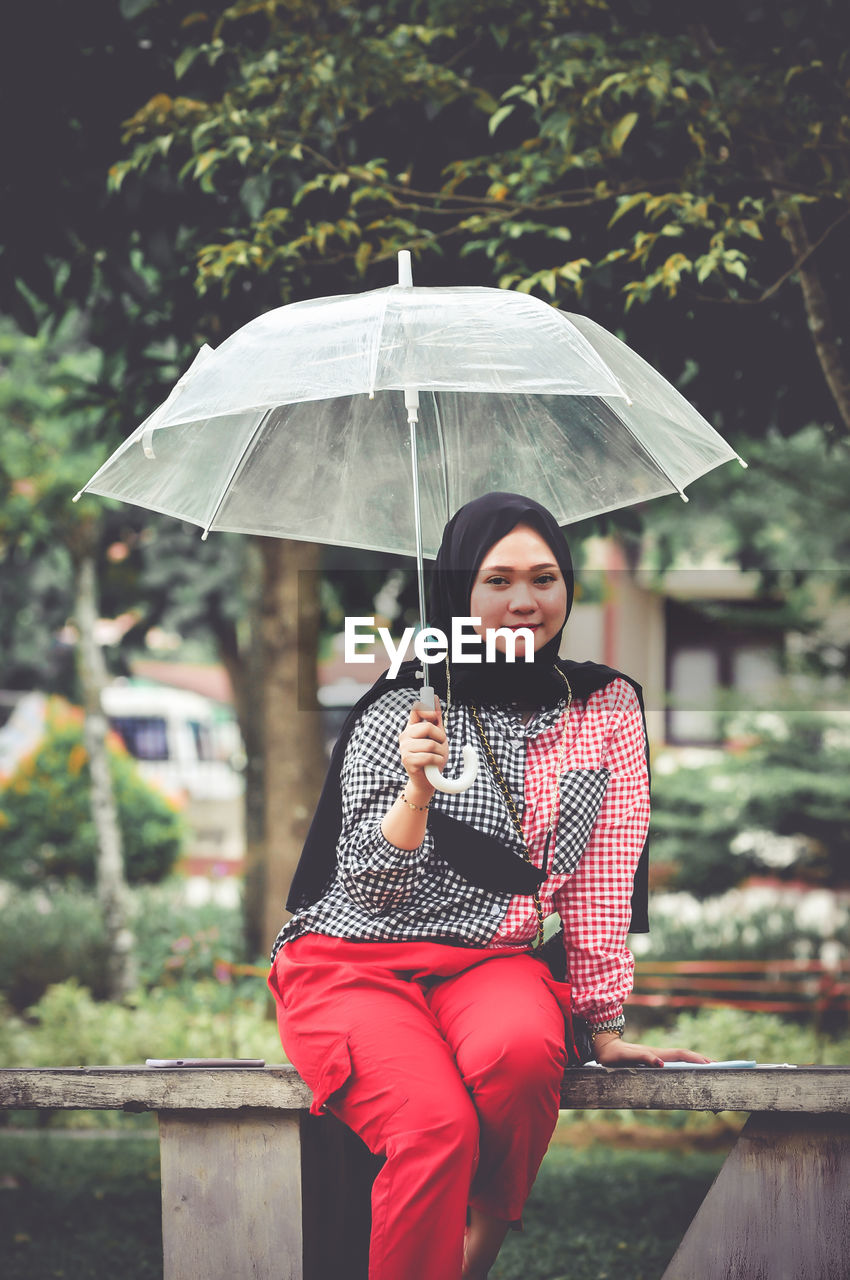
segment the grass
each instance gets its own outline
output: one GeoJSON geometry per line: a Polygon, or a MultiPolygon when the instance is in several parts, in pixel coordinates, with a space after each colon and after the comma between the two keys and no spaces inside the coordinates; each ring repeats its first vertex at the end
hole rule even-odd
{"type": "Polygon", "coordinates": [[[149,1137],[132,1136],[117,1130],[110,1134],[0,1133],[0,1275],[6,1280],[104,1280],[120,1275],[123,1280],[162,1280],[158,1142],[154,1133],[149,1137]]]}
{"type": "Polygon", "coordinates": [[[658,1280],[724,1159],[724,1153],[681,1153],[674,1151],[618,1150],[600,1144],[582,1151],[566,1145],[551,1146],[525,1211],[523,1233],[510,1233],[490,1277],[497,1280],[658,1280]]]}
{"type": "MultiPolygon", "coordinates": [[[[154,1133],[144,1138],[131,1130],[70,1135],[54,1131],[0,1132],[0,1274],[7,1280],[107,1280],[119,1274],[123,1280],[162,1280],[158,1151],[154,1133]]],[[[526,1210],[523,1233],[511,1233],[492,1275],[493,1280],[657,1280],[721,1163],[724,1153],[616,1149],[599,1144],[583,1149],[559,1142],[551,1147],[526,1210]]]]}

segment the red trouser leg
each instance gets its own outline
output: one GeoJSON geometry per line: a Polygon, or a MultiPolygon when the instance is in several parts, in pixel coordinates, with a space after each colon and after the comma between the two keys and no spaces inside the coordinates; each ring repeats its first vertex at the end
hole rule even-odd
{"type": "Polygon", "coordinates": [[[460,1280],[466,1211],[472,1188],[474,1205],[497,1217],[518,1218],[557,1118],[559,1081],[563,1068],[563,1015],[542,977],[542,965],[528,956],[510,955],[473,963],[479,953],[433,944],[356,944],[306,936],[279,952],[272,987],[279,1001],[279,1022],[284,1048],[317,1097],[387,1160],[374,1183],[369,1280],[460,1280]],[[480,1131],[483,1158],[476,1178],[480,1131]],[[451,972],[471,960],[474,968],[451,972]]]}
{"type": "Polygon", "coordinates": [[[480,1156],[469,1204],[492,1217],[512,1221],[519,1218],[556,1124],[560,1101],[560,1087],[566,1063],[564,1016],[545,980],[542,963],[528,955],[516,955],[508,961],[487,961],[430,989],[427,998],[473,1100],[480,1124],[480,1156]]]}

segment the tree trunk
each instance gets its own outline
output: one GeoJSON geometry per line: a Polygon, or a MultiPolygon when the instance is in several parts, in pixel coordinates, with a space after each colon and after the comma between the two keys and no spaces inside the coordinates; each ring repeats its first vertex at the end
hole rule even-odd
{"type": "MultiPolygon", "coordinates": [[[[826,292],[806,224],[799,204],[790,199],[787,191],[780,186],[773,186],[773,194],[781,209],[778,222],[783,235],[790,248],[793,262],[798,264],[796,271],[803,299],[807,323],[822,371],[837,408],[846,432],[850,434],[850,374],[845,363],[829,299],[826,292]]],[[[784,184],[785,172],[781,159],[775,153],[762,158],[762,170],[769,183],[784,184]]]]}
{"type": "Polygon", "coordinates": [[[219,650],[233,689],[236,713],[245,750],[244,839],[243,924],[247,953],[255,957],[261,954],[265,940],[264,908],[266,899],[265,828],[265,734],[262,618],[264,569],[261,539],[244,538],[245,560],[242,586],[246,610],[237,627],[229,630],[226,638],[218,631],[219,650]]]}
{"type": "Polygon", "coordinates": [[[76,559],[76,589],[75,612],[79,635],[78,648],[79,673],[84,699],[84,741],[90,765],[92,815],[97,839],[96,874],[96,892],[105,920],[110,958],[109,994],[119,1000],[136,987],[135,940],[130,923],[130,912],[124,868],[122,841],[107,753],[108,723],[101,704],[101,692],[108,679],[103,655],[95,639],[95,626],[98,615],[97,583],[94,556],[89,548],[76,559]]]}
{"type": "Polygon", "coordinates": [[[317,655],[319,635],[318,571],[320,550],[314,544],[264,537],[260,542],[263,557],[264,583],[262,606],[263,684],[265,739],[265,833],[263,946],[269,949],[285,917],[284,903],[314,809],[326,768],[317,700],[317,655]]]}

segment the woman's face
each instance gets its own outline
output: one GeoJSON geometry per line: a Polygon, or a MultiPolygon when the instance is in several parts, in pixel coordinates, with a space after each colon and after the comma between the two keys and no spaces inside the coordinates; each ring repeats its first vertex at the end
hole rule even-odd
{"type": "MultiPolygon", "coordinates": [[[[489,628],[528,628],[533,631],[535,653],[555,636],[563,625],[567,608],[567,587],[562,573],[548,544],[536,530],[527,525],[519,525],[487,551],[475,579],[470,596],[470,615],[482,618],[475,630],[481,636],[489,628]]],[[[525,652],[525,640],[520,636],[516,642],[516,658],[523,659],[525,652]]],[[[496,639],[496,648],[504,653],[506,644],[503,636],[496,639]]]]}

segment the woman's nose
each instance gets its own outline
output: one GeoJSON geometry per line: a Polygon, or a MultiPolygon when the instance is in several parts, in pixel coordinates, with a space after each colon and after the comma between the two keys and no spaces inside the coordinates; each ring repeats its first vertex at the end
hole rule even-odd
{"type": "Polygon", "coordinates": [[[523,583],[517,583],[514,590],[511,595],[509,608],[514,612],[523,613],[535,612],[536,604],[533,593],[528,585],[523,583]]]}

